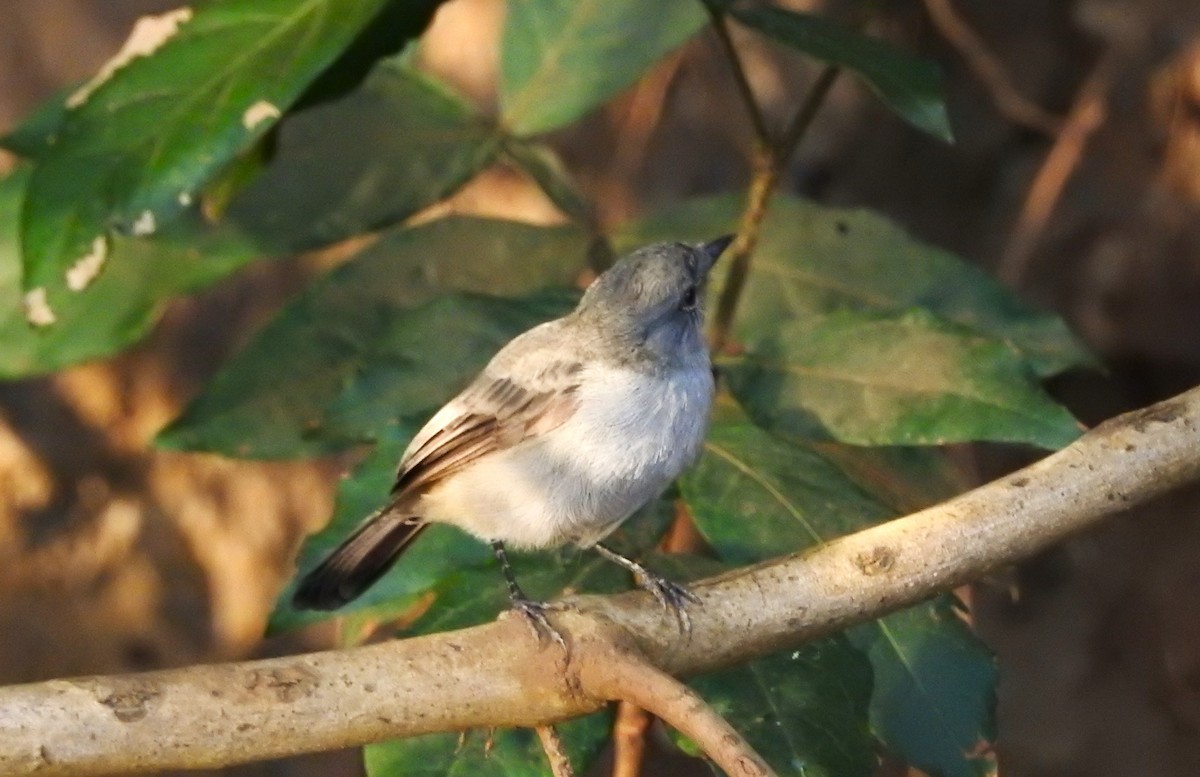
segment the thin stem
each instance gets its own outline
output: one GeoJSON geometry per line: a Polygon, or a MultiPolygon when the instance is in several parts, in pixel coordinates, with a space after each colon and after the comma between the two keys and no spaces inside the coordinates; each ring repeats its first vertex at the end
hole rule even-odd
{"type": "Polygon", "coordinates": [[[770,134],[767,128],[765,118],[754,94],[731,37],[726,19],[720,11],[706,5],[711,19],[712,25],[725,56],[730,65],[737,87],[749,115],[757,140],[761,143],[769,143],[770,134]]]}
{"type": "Polygon", "coordinates": [[[553,726],[548,724],[534,727],[548,759],[553,777],[575,777],[575,773],[562,742],[553,726]]]}
{"type": "Polygon", "coordinates": [[[805,99],[777,142],[760,142],[755,151],[753,172],[746,206],[742,214],[735,241],[728,250],[730,266],[714,317],[710,340],[714,352],[720,353],[727,344],[739,300],[749,274],[752,255],[757,244],[762,223],[781,176],[796,148],[807,132],[840,72],[836,66],[827,66],[821,71],[805,99]]]}
{"type": "Polygon", "coordinates": [[[618,704],[616,718],[613,729],[613,739],[614,749],[612,777],[640,777],[646,746],[646,735],[653,720],[652,716],[645,710],[630,702],[623,701],[618,704]]]}
{"type": "Polygon", "coordinates": [[[823,103],[839,74],[840,68],[833,65],[827,65],[822,70],[813,84],[804,102],[800,107],[775,147],[778,167],[786,167],[795,149],[810,127],[820,107],[823,103]]]}

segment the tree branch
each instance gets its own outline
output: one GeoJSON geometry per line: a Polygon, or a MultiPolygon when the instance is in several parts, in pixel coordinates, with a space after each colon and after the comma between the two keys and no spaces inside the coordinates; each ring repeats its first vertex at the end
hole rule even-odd
{"type": "Polygon", "coordinates": [[[1177,486],[1200,479],[1200,388],[1103,424],[1067,448],[1023,470],[934,507],[796,554],[694,584],[702,604],[692,609],[693,631],[685,638],[649,594],[571,597],[574,608],[554,615],[555,624],[571,639],[571,654],[535,643],[521,619],[508,617],[469,629],[339,651],[130,675],[61,680],[0,688],[0,774],[78,775],[210,767],[478,726],[538,726],[594,711],[616,694],[602,679],[616,649],[634,651],[666,674],[683,675],[716,669],[796,645],[917,602],[1021,558],[1177,486]]]}
{"type": "Polygon", "coordinates": [[[534,727],[548,760],[553,777],[575,777],[574,770],[560,738],[552,725],[547,724],[534,727]]]}
{"type": "Polygon", "coordinates": [[[730,777],[776,777],[774,772],[737,731],[695,692],[651,663],[633,647],[633,645],[613,644],[606,661],[589,662],[582,671],[581,679],[584,686],[606,698],[617,701],[629,701],[654,714],[692,740],[730,777]]]}

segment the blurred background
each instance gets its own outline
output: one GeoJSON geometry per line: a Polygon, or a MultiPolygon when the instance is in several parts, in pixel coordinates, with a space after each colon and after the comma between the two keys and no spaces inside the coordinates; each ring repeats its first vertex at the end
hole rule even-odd
{"type": "MultiPolygon", "coordinates": [[[[1200,384],[1200,5],[1193,0],[893,0],[878,3],[872,31],[942,65],[958,144],[946,147],[905,127],[845,79],[836,87],[796,158],[784,188],[826,203],[876,208],[927,241],[955,251],[1066,320],[1107,365],[1107,371],[1064,375],[1050,387],[1088,425],[1200,384]]],[[[272,312],[337,256],[311,255],[259,263],[206,292],[171,304],[151,338],[116,359],[0,386],[0,683],[14,683],[70,675],[138,670],[318,648],[333,643],[328,628],[262,641],[262,628],[302,538],[326,521],[343,461],[255,462],[155,451],[148,442],[272,312]]],[[[1119,518],[971,591],[977,625],[1000,659],[999,753],[1006,775],[1200,775],[1200,488],[1119,518]]],[[[744,187],[751,139],[726,65],[706,31],[604,109],[551,139],[609,225],[686,196],[744,187]]],[[[136,17],[176,6],[161,0],[9,0],[0,4],[0,133],[58,90],[86,79],[117,51],[136,17]]],[[[493,99],[502,0],[449,0],[438,13],[422,56],[424,65],[488,109],[493,99]]],[[[518,173],[491,170],[438,210],[493,214],[545,223],[558,218],[552,206],[518,173]]],[[[740,34],[752,85],[781,122],[816,72],[796,56],[740,34]]],[[[238,775],[358,774],[357,754],[347,752],[225,770],[238,775]]],[[[991,449],[962,456],[980,481],[1026,461],[1025,451],[991,449]]],[[[0,151],[0,172],[13,165],[0,151]]]]}

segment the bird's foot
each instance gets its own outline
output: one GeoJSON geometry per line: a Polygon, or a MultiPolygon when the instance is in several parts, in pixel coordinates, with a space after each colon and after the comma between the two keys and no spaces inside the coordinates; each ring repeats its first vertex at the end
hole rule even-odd
{"type": "Polygon", "coordinates": [[[563,608],[558,605],[550,603],[521,598],[513,598],[511,610],[522,618],[540,644],[546,637],[554,641],[566,652],[567,644],[560,632],[551,625],[545,612],[563,608]]]}
{"type": "Polygon", "coordinates": [[[639,565],[639,569],[635,571],[635,578],[638,586],[652,594],[665,611],[669,611],[674,615],[683,634],[691,636],[691,621],[686,609],[688,605],[700,603],[700,599],[684,586],[658,575],[639,565]]]}

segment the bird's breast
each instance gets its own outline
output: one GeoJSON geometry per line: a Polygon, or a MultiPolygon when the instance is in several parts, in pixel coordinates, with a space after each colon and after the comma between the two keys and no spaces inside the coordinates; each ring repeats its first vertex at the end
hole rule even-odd
{"type": "Polygon", "coordinates": [[[579,406],[561,442],[575,447],[575,456],[585,456],[593,481],[654,481],[654,488],[661,488],[694,460],[703,441],[713,394],[713,379],[709,369],[690,369],[655,375],[625,368],[592,367],[582,382],[579,406]]]}

